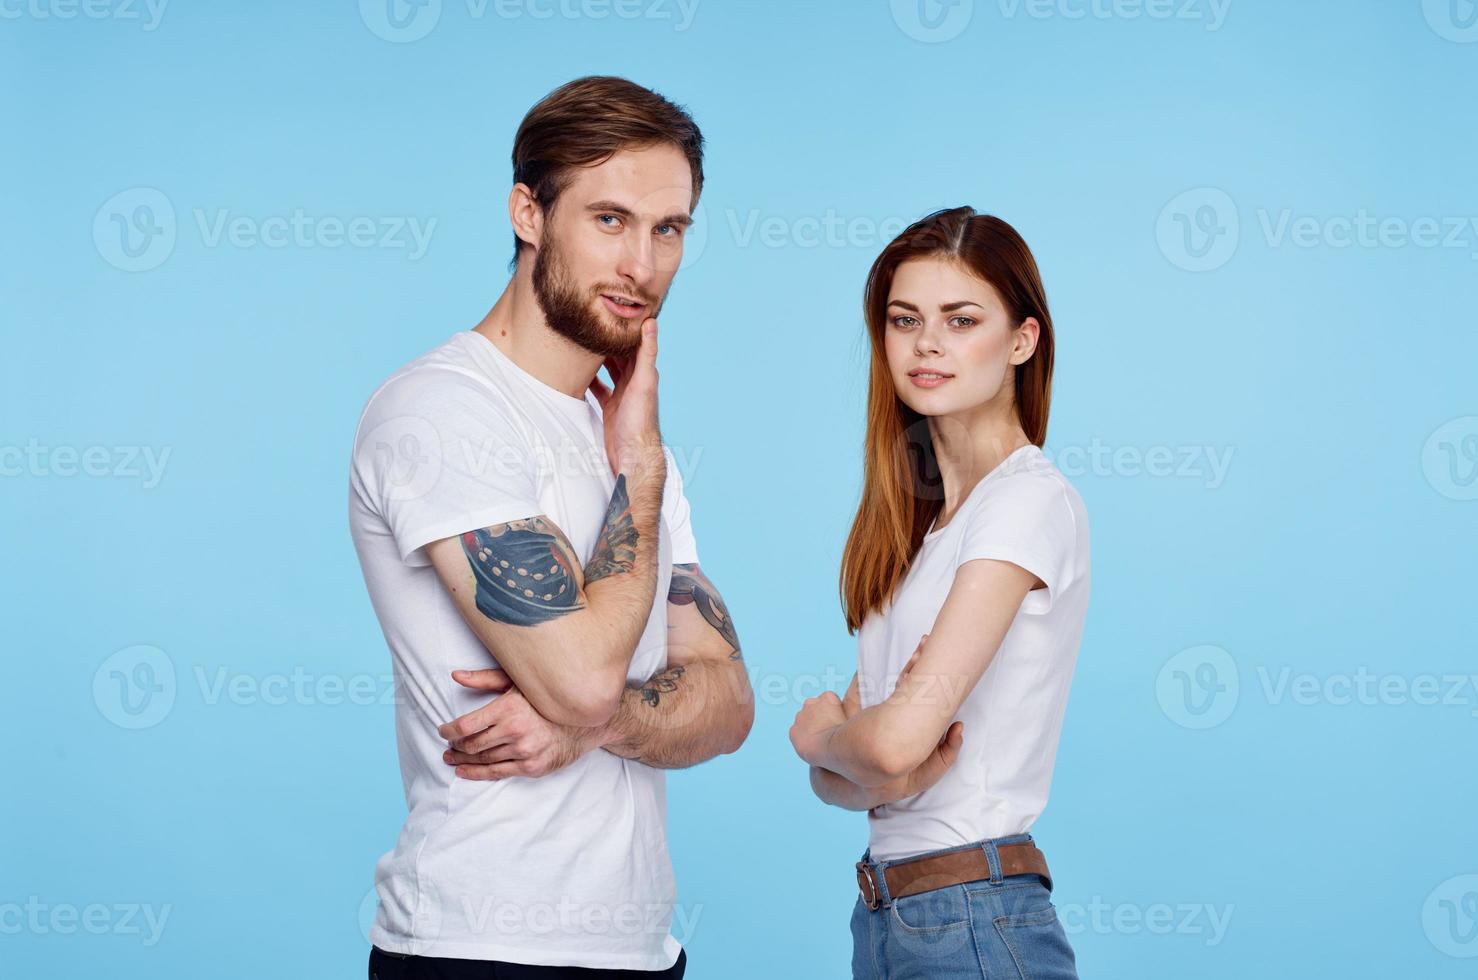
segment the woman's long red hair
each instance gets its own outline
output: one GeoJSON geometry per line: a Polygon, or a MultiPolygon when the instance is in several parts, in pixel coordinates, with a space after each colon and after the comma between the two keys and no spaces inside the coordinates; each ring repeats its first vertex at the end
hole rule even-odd
{"type": "Polygon", "coordinates": [[[926,418],[899,400],[887,366],[884,344],[888,296],[897,267],[909,259],[934,256],[950,259],[996,289],[1015,325],[1033,316],[1041,326],[1034,355],[1014,369],[1014,404],[1021,426],[1032,443],[1040,446],[1046,441],[1054,347],[1052,324],[1037,264],[1023,238],[1006,222],[964,206],[933,213],[910,226],[884,248],[870,270],[865,288],[864,310],[871,351],[862,495],[843,555],[840,579],[841,598],[849,633],[856,631],[868,615],[886,605],[908,570],[926,534],[943,505],[933,447],[926,418]]]}

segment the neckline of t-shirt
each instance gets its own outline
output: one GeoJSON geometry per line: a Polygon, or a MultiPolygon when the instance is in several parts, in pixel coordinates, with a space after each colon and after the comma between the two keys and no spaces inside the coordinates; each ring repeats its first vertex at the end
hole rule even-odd
{"type": "Polygon", "coordinates": [[[955,513],[944,527],[935,527],[931,524],[931,529],[927,532],[923,540],[928,541],[942,534],[955,524],[961,514],[974,498],[981,487],[985,485],[999,474],[1005,472],[1008,463],[1019,454],[1035,449],[1040,452],[1040,448],[1033,443],[1029,443],[1014,450],[1005,457],[991,470],[977,482],[957,508],[955,513]]]}
{"type": "Polygon", "coordinates": [[[460,333],[470,335],[470,342],[482,349],[490,352],[492,356],[535,389],[546,394],[564,411],[578,417],[586,417],[592,408],[588,392],[584,398],[577,398],[548,384],[521,367],[489,338],[477,331],[468,329],[460,333]]]}

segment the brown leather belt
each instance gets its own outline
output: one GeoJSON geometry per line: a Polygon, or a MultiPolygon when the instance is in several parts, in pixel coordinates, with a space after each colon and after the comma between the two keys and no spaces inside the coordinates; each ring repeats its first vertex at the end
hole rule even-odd
{"type": "MultiPolygon", "coordinates": [[[[987,854],[983,848],[969,849],[886,865],[883,871],[888,895],[894,899],[906,897],[926,891],[968,882],[990,879],[992,875],[987,854]]],[[[997,845],[1002,877],[1030,873],[1041,875],[1050,891],[1052,884],[1043,853],[1032,842],[997,845]]],[[[863,901],[871,911],[880,908],[882,891],[878,886],[875,869],[870,863],[859,861],[856,865],[857,878],[863,901]]]]}

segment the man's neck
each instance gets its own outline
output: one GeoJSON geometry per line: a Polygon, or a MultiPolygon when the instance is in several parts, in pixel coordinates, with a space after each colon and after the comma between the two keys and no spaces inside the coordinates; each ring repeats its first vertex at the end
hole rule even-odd
{"type": "Polygon", "coordinates": [[[604,360],[600,355],[590,352],[559,334],[549,327],[535,296],[529,275],[521,264],[515,275],[490,311],[472,330],[483,335],[522,369],[542,382],[572,397],[582,399],[604,360]]]}

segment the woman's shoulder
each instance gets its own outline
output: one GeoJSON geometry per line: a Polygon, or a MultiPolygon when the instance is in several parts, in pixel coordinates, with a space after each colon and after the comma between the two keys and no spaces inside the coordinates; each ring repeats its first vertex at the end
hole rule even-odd
{"type": "Polygon", "coordinates": [[[976,501],[976,511],[993,510],[1010,507],[1022,507],[1043,511],[1062,510],[1087,516],[1081,496],[1070,480],[1065,476],[1040,447],[1029,444],[1004,461],[996,473],[991,474],[976,501]]]}

